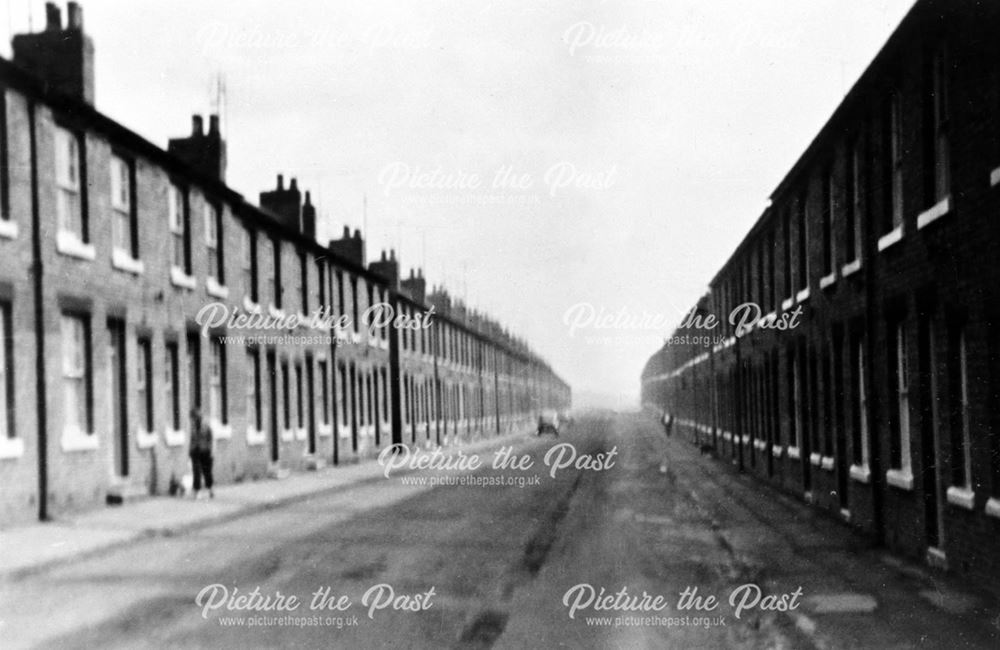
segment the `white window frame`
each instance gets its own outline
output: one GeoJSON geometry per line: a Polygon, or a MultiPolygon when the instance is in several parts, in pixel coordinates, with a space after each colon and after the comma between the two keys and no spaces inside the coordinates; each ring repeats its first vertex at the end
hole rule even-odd
{"type": "Polygon", "coordinates": [[[111,196],[111,205],[113,214],[112,233],[112,251],[119,251],[128,257],[132,257],[132,229],[133,225],[131,221],[132,209],[131,174],[132,162],[116,154],[112,154],[109,165],[111,196]]]}
{"type": "Polygon", "coordinates": [[[80,139],[76,133],[60,126],[54,126],[55,155],[55,176],[58,195],[56,208],[58,223],[58,230],[81,243],[85,242],[83,223],[83,212],[81,182],[81,162],[80,139]]]}
{"type": "Polygon", "coordinates": [[[903,172],[902,118],[902,103],[899,91],[891,93],[890,102],[890,123],[888,127],[890,131],[890,158],[892,170],[891,188],[892,196],[892,220],[893,230],[902,229],[904,209],[903,172]]]}
{"type": "Polygon", "coordinates": [[[187,275],[188,271],[187,264],[185,216],[185,190],[172,182],[168,187],[168,227],[171,239],[171,267],[177,269],[182,274],[187,275]]]}
{"type": "Polygon", "coordinates": [[[898,430],[891,433],[898,437],[900,453],[900,465],[887,471],[887,477],[890,484],[903,489],[912,489],[913,483],[910,431],[910,404],[909,393],[907,347],[905,323],[901,320],[896,326],[895,340],[896,348],[896,371],[897,388],[896,405],[898,409],[898,430]]]}
{"type": "Polygon", "coordinates": [[[62,353],[61,357],[63,397],[63,417],[62,446],[64,451],[91,450],[98,448],[98,438],[89,428],[92,405],[88,403],[88,384],[92,378],[90,374],[92,370],[87,354],[88,340],[86,316],[80,314],[64,313],[60,317],[62,353]]]}
{"type": "Polygon", "coordinates": [[[13,333],[7,329],[11,316],[11,306],[9,302],[0,302],[0,459],[15,458],[22,457],[24,450],[24,443],[23,438],[17,436],[16,428],[10,426],[13,419],[13,405],[8,399],[13,379],[8,369],[8,364],[13,369],[13,364],[7,354],[14,349],[13,345],[8,346],[8,337],[13,333]]]}
{"type": "Polygon", "coordinates": [[[855,352],[858,389],[858,405],[861,453],[861,465],[852,464],[850,471],[851,477],[860,482],[867,483],[870,477],[870,433],[868,427],[868,403],[865,370],[865,349],[863,340],[859,340],[855,352]]]}

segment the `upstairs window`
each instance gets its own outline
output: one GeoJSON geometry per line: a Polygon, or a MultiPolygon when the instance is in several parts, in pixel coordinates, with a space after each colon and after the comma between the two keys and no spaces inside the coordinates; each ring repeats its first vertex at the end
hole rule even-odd
{"type": "Polygon", "coordinates": [[[806,196],[804,195],[799,199],[798,208],[799,214],[798,237],[798,278],[800,291],[809,287],[808,248],[808,213],[806,203],[806,196]]]}
{"type": "Polygon", "coordinates": [[[949,97],[948,89],[949,81],[948,57],[946,48],[942,45],[933,53],[931,65],[931,103],[933,134],[933,204],[946,199],[950,192],[949,97]]]}
{"type": "Polygon", "coordinates": [[[207,271],[208,277],[212,278],[220,285],[225,285],[224,263],[221,245],[222,226],[221,211],[218,206],[210,202],[205,202],[203,210],[204,228],[208,262],[208,267],[207,271]]]}
{"type": "Polygon", "coordinates": [[[884,125],[885,149],[885,181],[886,185],[885,198],[885,207],[883,217],[883,234],[900,227],[903,221],[903,170],[902,166],[904,152],[902,142],[902,112],[900,96],[898,92],[892,92],[886,102],[884,125]]]}
{"type": "Polygon", "coordinates": [[[823,242],[823,274],[827,276],[834,273],[836,254],[834,244],[835,195],[834,190],[834,176],[832,167],[825,172],[823,180],[822,232],[823,242]]]}
{"type": "Polygon", "coordinates": [[[244,232],[242,252],[242,264],[244,291],[248,293],[251,301],[255,303],[259,301],[257,263],[256,237],[253,231],[247,228],[244,232]]]}
{"type": "Polygon", "coordinates": [[[59,230],[69,233],[82,242],[88,241],[87,227],[82,194],[82,167],[83,161],[81,140],[80,136],[64,128],[55,127],[55,153],[57,196],[57,204],[56,208],[59,230]]]}
{"type": "Polygon", "coordinates": [[[299,281],[300,311],[304,314],[308,314],[309,310],[308,268],[306,252],[300,251],[298,255],[299,259],[299,281]]]}
{"type": "Polygon", "coordinates": [[[275,239],[271,239],[271,244],[273,252],[273,271],[271,279],[272,287],[272,294],[275,308],[282,309],[282,275],[281,252],[281,242],[275,239]]]}
{"type": "Polygon", "coordinates": [[[189,236],[189,216],[188,211],[189,207],[187,190],[172,183],[168,189],[168,213],[171,244],[171,261],[173,266],[190,275],[191,271],[189,236]]]}
{"type": "Polygon", "coordinates": [[[119,155],[112,155],[110,166],[111,203],[112,207],[112,244],[113,250],[121,251],[133,258],[138,258],[136,224],[136,213],[134,197],[134,162],[119,155]]]}
{"type": "Polygon", "coordinates": [[[845,211],[845,262],[849,263],[861,258],[861,230],[859,226],[859,220],[863,212],[863,155],[860,136],[855,139],[850,148],[849,159],[850,168],[847,175],[847,203],[845,211]]]}

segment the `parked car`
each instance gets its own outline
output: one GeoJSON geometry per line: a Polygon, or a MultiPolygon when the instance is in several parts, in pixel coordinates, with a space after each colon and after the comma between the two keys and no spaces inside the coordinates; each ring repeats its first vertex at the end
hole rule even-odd
{"type": "Polygon", "coordinates": [[[559,432],[559,421],[558,414],[553,410],[547,410],[539,414],[538,423],[536,434],[540,436],[547,433],[558,436],[559,432]]]}

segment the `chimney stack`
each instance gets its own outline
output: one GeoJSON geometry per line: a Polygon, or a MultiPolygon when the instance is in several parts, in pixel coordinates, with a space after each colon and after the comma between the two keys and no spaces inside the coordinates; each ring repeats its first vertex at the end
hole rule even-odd
{"type": "Polygon", "coordinates": [[[411,299],[423,305],[426,298],[426,282],[422,275],[422,271],[416,274],[411,267],[410,273],[408,278],[402,280],[401,285],[402,290],[409,295],[411,299]]]}
{"type": "Polygon", "coordinates": [[[336,255],[362,267],[366,266],[366,261],[364,241],[359,230],[355,230],[353,236],[349,227],[344,225],[341,239],[334,240],[330,240],[328,246],[329,250],[336,255]]]}
{"type": "Polygon", "coordinates": [[[384,248],[381,252],[380,260],[369,265],[369,270],[385,280],[392,291],[398,291],[400,287],[399,266],[395,258],[394,252],[388,257],[384,248]]]}
{"type": "Polygon", "coordinates": [[[301,221],[302,213],[301,194],[298,189],[296,179],[292,178],[289,187],[285,189],[283,175],[278,174],[276,189],[259,193],[260,206],[274,214],[282,224],[297,231],[302,232],[302,225],[301,221]]]}
{"type": "Polygon", "coordinates": [[[83,16],[81,8],[77,2],[70,1],[67,5],[67,11],[68,15],[67,22],[67,29],[83,30],[83,16]]]}
{"type": "Polygon", "coordinates": [[[82,8],[75,2],[69,2],[67,26],[63,29],[61,11],[55,3],[49,1],[46,5],[46,26],[43,32],[15,35],[12,44],[14,63],[43,82],[52,91],[74,97],[93,105],[94,101],[94,43],[83,31],[82,8]]]}
{"type": "Polygon", "coordinates": [[[190,136],[183,138],[171,138],[168,143],[168,151],[191,167],[224,183],[227,160],[226,153],[226,146],[218,127],[218,115],[210,115],[210,128],[208,133],[204,133],[204,122],[201,115],[195,114],[192,118],[192,127],[190,136]]]}
{"type": "Polygon", "coordinates": [[[302,233],[312,240],[316,239],[316,208],[312,205],[311,200],[310,192],[306,190],[304,204],[302,207],[302,233]]]}

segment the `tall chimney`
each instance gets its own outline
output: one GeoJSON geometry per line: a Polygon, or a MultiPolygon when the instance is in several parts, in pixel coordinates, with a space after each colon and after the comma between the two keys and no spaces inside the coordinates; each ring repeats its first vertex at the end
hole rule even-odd
{"type": "Polygon", "coordinates": [[[185,138],[171,138],[168,143],[168,151],[195,169],[220,181],[224,181],[227,163],[226,144],[222,139],[218,127],[218,115],[210,115],[210,128],[207,135],[204,131],[204,122],[201,115],[195,114],[192,118],[192,125],[191,134],[185,138]]]}
{"type": "Polygon", "coordinates": [[[297,187],[296,179],[291,179],[290,186],[286,189],[283,182],[283,177],[280,173],[277,177],[277,187],[273,190],[259,193],[260,206],[274,214],[282,224],[297,231],[301,231],[301,224],[300,220],[302,215],[301,194],[297,187]]]}
{"type": "Polygon", "coordinates": [[[344,226],[342,237],[336,240],[330,240],[328,247],[333,254],[348,260],[359,266],[365,266],[365,254],[364,241],[361,237],[360,230],[355,230],[353,237],[348,226],[344,226]]]}
{"type": "Polygon", "coordinates": [[[306,190],[305,195],[304,203],[302,207],[302,233],[312,240],[316,239],[316,208],[312,205],[311,200],[310,192],[306,190]]]}
{"type": "Polygon", "coordinates": [[[50,90],[78,98],[92,105],[94,101],[94,45],[89,36],[84,33],[82,9],[76,2],[69,2],[67,26],[63,28],[60,9],[55,3],[49,2],[46,6],[46,26],[43,32],[15,35],[12,42],[14,63],[43,82],[50,90]]]}
{"type": "Polygon", "coordinates": [[[83,30],[83,16],[81,8],[77,2],[70,1],[67,5],[67,11],[68,15],[67,22],[67,29],[83,30]]]}
{"type": "Polygon", "coordinates": [[[390,257],[383,248],[379,261],[373,262],[369,265],[369,270],[373,273],[384,279],[392,291],[396,291],[400,288],[399,273],[399,266],[394,254],[390,257]]]}

